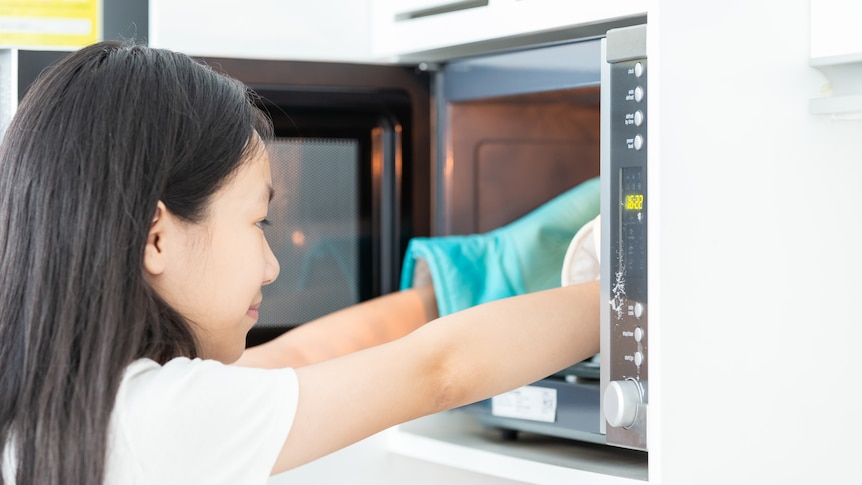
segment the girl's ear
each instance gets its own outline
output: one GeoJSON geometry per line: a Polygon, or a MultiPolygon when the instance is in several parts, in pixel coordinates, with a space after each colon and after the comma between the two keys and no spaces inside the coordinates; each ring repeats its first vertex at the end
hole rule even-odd
{"type": "Polygon", "coordinates": [[[144,270],[154,277],[163,273],[167,264],[167,256],[165,250],[166,239],[169,226],[169,214],[165,205],[162,201],[159,201],[154,215],[148,236],[144,254],[144,270]]]}

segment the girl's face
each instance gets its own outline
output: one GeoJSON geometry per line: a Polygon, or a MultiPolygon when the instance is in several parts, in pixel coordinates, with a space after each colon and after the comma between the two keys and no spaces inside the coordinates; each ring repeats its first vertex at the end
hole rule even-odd
{"type": "Polygon", "coordinates": [[[269,156],[261,147],[212,198],[205,221],[197,224],[184,222],[170,214],[161,203],[154,220],[145,254],[145,267],[150,283],[162,298],[191,322],[191,328],[198,340],[201,357],[215,359],[228,363],[236,361],[244,350],[246,334],[257,320],[262,297],[261,287],[275,280],[279,272],[279,266],[265,238],[263,231],[272,194],[269,156]]]}

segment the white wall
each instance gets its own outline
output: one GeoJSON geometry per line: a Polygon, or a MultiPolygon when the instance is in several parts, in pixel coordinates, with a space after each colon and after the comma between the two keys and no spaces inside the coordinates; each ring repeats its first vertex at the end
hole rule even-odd
{"type": "Polygon", "coordinates": [[[192,55],[268,59],[283,59],[344,60],[367,59],[371,50],[369,0],[315,0],[311,1],[289,0],[150,0],[150,45],[176,50],[192,55]]]}
{"type": "Polygon", "coordinates": [[[656,427],[652,431],[651,475],[666,484],[811,483],[848,483],[858,479],[858,436],[862,435],[859,404],[857,348],[862,339],[859,310],[862,266],[862,217],[859,194],[862,187],[862,121],[837,121],[808,114],[808,99],[820,95],[825,79],[809,65],[809,1],[801,0],[779,2],[653,0],[650,10],[650,148],[652,208],[651,231],[651,344],[652,403],[656,427]]]}
{"type": "Polygon", "coordinates": [[[811,57],[825,57],[855,55],[857,58],[862,55],[862,36],[859,32],[859,20],[862,15],[862,4],[856,0],[809,0],[811,4],[812,28],[811,57]]]}

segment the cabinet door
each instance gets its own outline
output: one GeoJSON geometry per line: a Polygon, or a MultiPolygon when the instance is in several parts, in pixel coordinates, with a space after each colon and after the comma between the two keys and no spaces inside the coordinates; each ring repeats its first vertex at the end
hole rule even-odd
{"type": "Polygon", "coordinates": [[[192,55],[252,58],[329,61],[362,61],[368,59],[370,47],[370,23],[368,19],[369,0],[320,0],[301,2],[293,2],[266,0],[212,0],[204,2],[197,0],[150,0],[149,42],[152,46],[173,49],[192,55]]]}
{"type": "Polygon", "coordinates": [[[612,27],[641,23],[645,20],[646,6],[645,0],[610,0],[599,2],[576,2],[569,0],[415,0],[407,2],[396,0],[371,0],[372,17],[371,54],[377,58],[432,61],[513,47],[519,45],[601,35],[612,27]]]}
{"type": "Polygon", "coordinates": [[[862,39],[858,27],[858,20],[862,14],[862,5],[856,0],[811,0],[810,5],[811,24],[810,45],[811,65],[821,71],[828,81],[822,91],[825,95],[811,100],[810,109],[813,114],[826,114],[836,118],[855,119],[862,117],[862,52],[862,39]]]}
{"type": "Polygon", "coordinates": [[[847,55],[862,57],[862,39],[858,27],[858,20],[862,14],[862,4],[856,0],[810,0],[811,14],[811,58],[818,58],[847,55]]]}

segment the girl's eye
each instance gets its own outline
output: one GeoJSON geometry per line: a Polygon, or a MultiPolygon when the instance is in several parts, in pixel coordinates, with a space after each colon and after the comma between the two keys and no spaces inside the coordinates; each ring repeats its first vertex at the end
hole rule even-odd
{"type": "Polygon", "coordinates": [[[263,229],[263,228],[271,225],[271,223],[268,219],[264,219],[262,220],[255,223],[255,224],[258,228],[263,229]]]}

